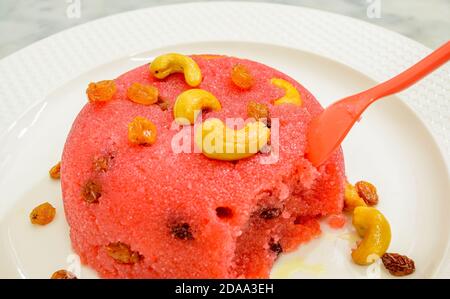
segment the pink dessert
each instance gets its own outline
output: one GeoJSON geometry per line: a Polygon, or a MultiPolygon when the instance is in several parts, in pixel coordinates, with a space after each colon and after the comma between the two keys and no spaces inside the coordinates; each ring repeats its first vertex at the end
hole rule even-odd
{"type": "Polygon", "coordinates": [[[275,164],[260,164],[260,153],[246,159],[230,162],[211,159],[200,153],[174,153],[171,146],[172,137],[180,131],[171,127],[174,119],[172,109],[178,95],[191,87],[186,84],[182,74],[173,74],[164,79],[152,77],[148,65],[141,66],[115,79],[117,89],[112,100],[105,102],[89,102],[81,111],[74,123],[64,149],[61,172],[63,198],[72,244],[82,261],[96,270],[103,278],[267,278],[275,260],[280,253],[294,250],[301,243],[320,235],[319,218],[342,212],[345,177],[342,152],[337,150],[324,165],[317,169],[304,157],[306,141],[305,133],[312,117],[322,111],[321,106],[305,88],[286,75],[260,63],[226,56],[214,57],[198,55],[192,57],[201,69],[203,80],[198,87],[213,93],[223,107],[218,111],[204,112],[203,119],[214,117],[224,120],[229,117],[247,118],[247,104],[251,101],[267,104],[271,118],[279,118],[279,158],[275,164]],[[145,117],[155,124],[157,132],[156,142],[149,146],[132,145],[128,139],[128,124],[137,116],[145,117]],[[161,97],[169,102],[168,110],[161,109],[160,105],[142,105],[127,99],[127,88],[135,82],[156,86],[161,97]],[[281,78],[291,83],[301,95],[302,105],[274,105],[273,101],[283,96],[286,91],[270,83],[272,78],[281,78]],[[243,90],[234,85],[230,78],[231,69],[237,64],[243,64],[255,79],[250,90],[243,90]],[[96,201],[86,202],[86,197],[93,196],[96,201]]]}

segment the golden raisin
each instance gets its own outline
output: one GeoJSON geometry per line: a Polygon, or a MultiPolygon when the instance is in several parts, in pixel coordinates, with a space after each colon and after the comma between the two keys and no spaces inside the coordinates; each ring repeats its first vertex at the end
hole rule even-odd
{"type": "Polygon", "coordinates": [[[143,117],[137,116],[128,126],[128,138],[131,143],[139,145],[149,145],[153,144],[156,140],[157,131],[156,130],[156,126],[149,120],[143,117]]]}
{"type": "Polygon", "coordinates": [[[114,242],[116,243],[111,243],[106,246],[107,254],[111,257],[117,262],[123,264],[133,264],[139,262],[143,257],[136,251],[132,251],[129,245],[126,244],[121,242],[114,242]]]}
{"type": "Polygon", "coordinates": [[[158,100],[158,90],[156,87],[148,85],[144,85],[136,82],[137,83],[134,83],[128,88],[127,93],[127,97],[132,101],[136,103],[146,105],[150,105],[156,103],[158,100]]]}
{"type": "Polygon", "coordinates": [[[98,203],[98,199],[100,198],[102,190],[101,186],[97,183],[92,180],[88,180],[84,186],[82,190],[82,196],[84,200],[88,203],[98,203]]]}
{"type": "Polygon", "coordinates": [[[382,261],[385,267],[392,275],[397,276],[403,276],[411,274],[415,271],[415,265],[414,261],[406,256],[394,253],[385,253],[382,257],[382,261]]]}
{"type": "Polygon", "coordinates": [[[367,205],[372,206],[377,204],[378,202],[378,196],[376,188],[374,185],[368,182],[364,181],[360,181],[355,184],[355,186],[359,196],[364,200],[367,205]]]}
{"type": "Polygon", "coordinates": [[[270,115],[268,106],[264,104],[255,102],[256,101],[250,101],[247,106],[247,116],[256,120],[260,120],[265,123],[269,128],[270,126],[270,115]]]}
{"type": "Polygon", "coordinates": [[[51,222],[54,218],[56,213],[56,210],[50,203],[46,202],[34,208],[30,214],[30,219],[32,224],[45,225],[51,222]]]}
{"type": "Polygon", "coordinates": [[[250,89],[253,85],[254,82],[253,77],[246,67],[244,65],[240,64],[236,64],[232,69],[231,74],[231,79],[234,84],[241,89],[246,90],[246,89],[250,89]]]}
{"type": "Polygon", "coordinates": [[[93,170],[97,172],[105,172],[109,169],[113,156],[109,154],[107,155],[101,156],[94,159],[93,164],[93,170]]]}
{"type": "Polygon", "coordinates": [[[64,270],[58,270],[52,274],[51,279],[77,279],[77,277],[72,273],[68,271],[64,270]]]}
{"type": "Polygon", "coordinates": [[[112,99],[115,94],[117,90],[116,83],[112,80],[104,80],[94,83],[90,83],[88,87],[86,92],[89,100],[91,102],[104,101],[108,101],[112,99]]]}
{"type": "Polygon", "coordinates": [[[60,174],[61,162],[59,162],[49,170],[49,174],[52,179],[60,179],[60,174]]]}

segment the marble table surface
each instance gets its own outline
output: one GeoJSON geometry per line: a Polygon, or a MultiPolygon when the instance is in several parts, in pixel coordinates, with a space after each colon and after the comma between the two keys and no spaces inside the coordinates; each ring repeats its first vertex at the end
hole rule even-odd
{"type": "MultiPolygon", "coordinates": [[[[102,17],[130,10],[159,5],[188,2],[177,0],[50,0],[0,0],[0,59],[34,42],[71,27],[102,17]]],[[[277,1],[264,1],[314,8],[345,15],[363,20],[403,34],[431,48],[436,47],[450,39],[450,0],[312,0],[279,0],[277,1]]]]}

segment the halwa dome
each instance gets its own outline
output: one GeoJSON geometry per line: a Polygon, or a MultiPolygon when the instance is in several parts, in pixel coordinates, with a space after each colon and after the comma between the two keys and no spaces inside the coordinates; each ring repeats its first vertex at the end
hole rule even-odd
{"type": "Polygon", "coordinates": [[[248,103],[253,102],[267,105],[271,119],[279,118],[279,160],[273,164],[260,164],[261,152],[249,158],[231,162],[209,159],[201,153],[174,153],[171,144],[173,138],[182,128],[173,125],[173,106],[178,95],[192,87],[187,84],[182,73],[172,74],[163,79],[154,78],[147,64],[128,72],[115,79],[116,92],[110,101],[87,103],[74,122],[64,148],[61,170],[63,199],[73,247],[83,262],[94,268],[102,277],[117,278],[203,278],[268,277],[273,263],[279,253],[292,251],[300,244],[320,234],[319,217],[341,212],[343,204],[343,192],[345,179],[342,153],[339,149],[324,165],[317,169],[304,157],[307,127],[312,117],[322,111],[321,106],[305,88],[283,73],[257,62],[227,56],[193,55],[194,60],[202,72],[202,83],[196,87],[210,92],[220,101],[221,109],[216,111],[203,111],[203,119],[247,118],[248,103]],[[128,138],[128,126],[138,116],[150,121],[156,129],[155,143],[147,145],[131,144],[128,138]],[[132,101],[127,96],[127,89],[135,83],[157,87],[159,100],[166,103],[168,109],[162,109],[158,103],[147,105],[132,101]],[[285,90],[270,83],[273,78],[287,80],[301,96],[301,105],[274,105],[274,101],[285,95],[285,90]],[[231,71],[237,65],[243,65],[252,76],[252,86],[247,89],[238,88],[231,78],[231,71]],[[85,200],[86,196],[96,199],[90,202],[85,200]]]}

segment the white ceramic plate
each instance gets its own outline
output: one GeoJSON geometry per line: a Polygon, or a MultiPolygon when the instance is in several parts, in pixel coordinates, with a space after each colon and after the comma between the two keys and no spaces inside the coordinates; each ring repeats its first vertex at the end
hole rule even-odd
{"type": "MultiPolygon", "coordinates": [[[[61,198],[59,183],[48,178],[48,168],[59,160],[66,136],[73,120],[86,101],[84,94],[87,82],[114,77],[149,60],[156,55],[170,51],[189,53],[219,53],[249,58],[272,66],[292,76],[309,89],[323,105],[366,88],[395,74],[431,51],[402,36],[356,20],[314,10],[279,5],[225,2],[221,3],[198,3],[151,8],[117,15],[79,26],[41,41],[0,61],[0,277],[46,278],[57,269],[68,268],[84,278],[95,277],[95,272],[84,267],[79,268],[76,255],[72,254],[61,198]],[[32,227],[27,217],[32,208],[43,201],[50,201],[57,209],[57,216],[54,222],[45,227],[32,227]]],[[[448,80],[450,73],[448,64],[406,92],[377,103],[368,110],[360,123],[352,131],[344,145],[347,171],[350,182],[365,178],[378,186],[381,199],[379,208],[390,220],[393,236],[390,251],[408,255],[415,260],[417,269],[413,277],[450,277],[448,248],[450,233],[450,182],[446,160],[449,156],[449,121],[450,109],[448,80]]],[[[350,225],[340,230],[331,230],[324,224],[322,237],[279,259],[272,272],[272,277],[390,277],[379,264],[369,267],[354,266],[350,258],[350,249],[355,240],[350,225]]]]}

